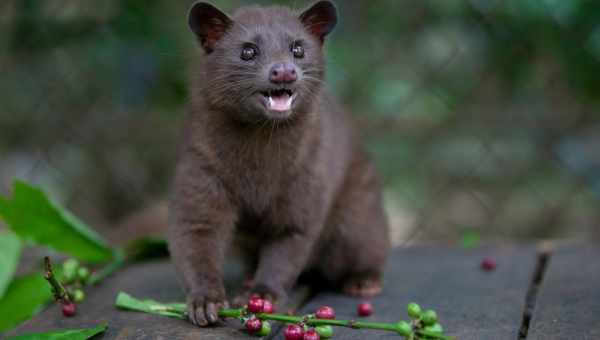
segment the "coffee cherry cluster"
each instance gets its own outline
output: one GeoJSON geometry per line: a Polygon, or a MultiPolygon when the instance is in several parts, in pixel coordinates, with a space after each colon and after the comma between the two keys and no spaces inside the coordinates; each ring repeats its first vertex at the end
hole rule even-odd
{"type": "Polygon", "coordinates": [[[427,339],[431,338],[426,334],[435,335],[443,335],[443,327],[438,322],[438,318],[437,313],[433,310],[425,310],[423,311],[419,305],[415,303],[409,303],[407,306],[407,313],[411,320],[411,322],[401,321],[397,323],[397,330],[399,334],[410,339],[427,339]]]}
{"type": "MultiPolygon", "coordinates": [[[[242,318],[241,319],[247,331],[251,334],[262,337],[267,336],[271,333],[272,328],[269,322],[264,320],[259,319],[259,317],[264,318],[264,314],[270,314],[274,313],[274,306],[269,300],[263,299],[254,294],[248,301],[244,309],[242,318]]],[[[284,331],[284,336],[286,340],[315,340],[328,339],[333,336],[333,328],[329,326],[308,327],[305,323],[301,322],[298,324],[289,324],[284,331]]],[[[306,318],[311,318],[332,320],[335,319],[335,312],[333,308],[326,306],[318,309],[315,314],[308,315],[306,318]]]]}
{"type": "Polygon", "coordinates": [[[69,317],[76,315],[76,304],[85,300],[85,294],[82,289],[85,284],[87,284],[90,278],[91,274],[90,270],[86,267],[81,265],[76,259],[71,258],[63,262],[62,267],[62,272],[63,284],[68,287],[67,291],[69,296],[69,301],[62,301],[62,312],[64,316],[69,317]]]}
{"type": "MultiPolygon", "coordinates": [[[[389,324],[383,323],[372,323],[353,320],[337,320],[335,310],[329,306],[323,306],[319,308],[312,314],[301,316],[282,315],[274,314],[273,306],[271,302],[258,296],[252,296],[244,308],[235,310],[221,310],[220,317],[231,317],[240,319],[249,333],[262,337],[270,335],[272,328],[267,320],[283,322],[288,323],[283,332],[285,340],[325,340],[333,337],[333,326],[339,326],[357,329],[377,329],[391,331],[406,339],[415,340],[454,339],[453,337],[445,336],[443,328],[438,322],[437,313],[433,310],[422,310],[418,304],[414,303],[407,304],[407,311],[410,321],[401,321],[389,324]]],[[[373,312],[373,306],[367,302],[357,305],[358,316],[370,316],[373,312]]]]}
{"type": "Polygon", "coordinates": [[[260,313],[267,314],[272,314],[274,310],[273,304],[269,300],[263,299],[256,295],[251,297],[248,301],[245,309],[247,314],[242,320],[245,326],[247,331],[252,334],[262,337],[267,336],[272,332],[272,328],[269,322],[260,320],[255,315],[260,313]]]}
{"type": "Polygon", "coordinates": [[[323,326],[319,326],[312,328],[302,324],[289,324],[284,331],[284,336],[285,340],[315,340],[328,339],[333,336],[333,328],[327,325],[323,326]]]}
{"type": "Polygon", "coordinates": [[[318,308],[316,312],[305,317],[305,321],[298,324],[289,324],[284,331],[284,336],[285,340],[315,340],[328,339],[333,336],[333,328],[328,325],[324,325],[313,327],[309,327],[305,322],[310,319],[333,320],[337,317],[335,311],[332,307],[325,306],[318,308]]]}

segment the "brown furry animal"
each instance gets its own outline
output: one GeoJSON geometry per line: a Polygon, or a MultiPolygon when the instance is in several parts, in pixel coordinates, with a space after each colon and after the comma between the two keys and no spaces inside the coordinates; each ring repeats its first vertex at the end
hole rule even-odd
{"type": "Polygon", "coordinates": [[[382,206],[381,188],[373,164],[357,144],[347,114],[323,88],[324,70],[323,43],[337,22],[337,10],[330,1],[320,1],[301,13],[282,7],[244,7],[229,16],[207,3],[196,3],[189,13],[189,24],[205,52],[200,69],[199,84],[192,94],[191,112],[185,122],[176,170],[170,213],[169,241],[171,254],[185,287],[190,318],[197,325],[204,326],[218,322],[217,310],[228,303],[222,281],[222,268],[226,251],[237,240],[241,240],[253,267],[254,275],[250,291],[280,303],[301,273],[309,269],[320,272],[326,281],[353,295],[370,296],[380,292],[382,270],[389,247],[388,226],[382,206]]]}

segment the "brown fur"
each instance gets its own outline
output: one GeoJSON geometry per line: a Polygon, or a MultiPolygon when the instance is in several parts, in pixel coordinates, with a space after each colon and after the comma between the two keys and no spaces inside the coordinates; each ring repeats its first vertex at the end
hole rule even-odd
{"type": "MultiPolygon", "coordinates": [[[[249,7],[238,10],[227,25],[227,32],[216,42],[203,40],[203,30],[195,30],[206,52],[199,74],[200,81],[194,93],[189,116],[184,126],[174,182],[169,233],[170,249],[187,294],[191,321],[203,326],[217,321],[216,310],[227,303],[222,281],[222,267],[227,249],[241,239],[255,274],[251,291],[281,302],[303,271],[315,268],[331,284],[343,287],[348,294],[367,295],[377,293],[380,288],[381,272],[389,246],[387,221],[383,210],[380,186],[374,166],[356,142],[348,116],[322,87],[324,65],[322,49],[323,38],[332,27],[321,25],[328,20],[333,20],[330,3],[321,2],[304,14],[305,21],[298,20],[299,14],[282,7],[249,7]],[[282,58],[293,61],[301,71],[297,84],[293,85],[298,97],[289,118],[275,119],[251,98],[253,91],[269,86],[263,67],[282,58]],[[240,43],[260,36],[262,57],[251,64],[239,60],[240,43]],[[289,38],[303,39],[306,56],[298,61],[286,55],[289,38]]],[[[205,14],[216,9],[207,7],[199,9],[205,14]]]]}

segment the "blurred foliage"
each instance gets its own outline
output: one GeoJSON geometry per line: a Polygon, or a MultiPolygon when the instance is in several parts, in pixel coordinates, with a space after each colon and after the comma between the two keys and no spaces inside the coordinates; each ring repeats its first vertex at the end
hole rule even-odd
{"type": "MultiPolygon", "coordinates": [[[[475,230],[485,237],[589,236],[599,224],[600,158],[597,153],[600,97],[600,2],[592,0],[460,0],[381,0],[376,1],[338,1],[342,21],[327,43],[329,85],[357,119],[366,142],[382,171],[388,191],[388,204],[398,239],[405,239],[414,227],[420,237],[459,240],[463,229],[475,230]]],[[[109,225],[166,194],[173,166],[177,131],[190,93],[187,86],[194,62],[202,56],[187,29],[185,14],[192,1],[76,0],[5,0],[0,5],[0,58],[0,156],[0,179],[5,185],[16,175],[40,182],[86,219],[109,225]]],[[[227,11],[250,1],[212,1],[227,11]]],[[[281,3],[302,9],[308,2],[296,1],[251,1],[263,4],[281,3]]]]}
{"type": "Polygon", "coordinates": [[[3,317],[0,320],[0,333],[12,328],[39,312],[41,309],[51,301],[53,296],[47,282],[39,272],[17,277],[11,281],[6,292],[0,300],[0,311],[3,317]]]}
{"type": "Polygon", "coordinates": [[[58,330],[39,333],[33,333],[10,337],[6,340],[85,340],[90,339],[99,334],[104,332],[108,328],[108,324],[100,324],[99,326],[81,329],[58,330]]]}
{"type": "Polygon", "coordinates": [[[29,243],[41,245],[60,251],[91,263],[102,263],[113,259],[115,253],[99,235],[83,222],[47,197],[43,191],[24,182],[16,181],[13,188],[14,195],[10,198],[0,197],[0,217],[19,238],[29,243]]]}
{"type": "MultiPolygon", "coordinates": [[[[21,248],[25,245],[35,245],[46,247],[45,253],[55,250],[74,257],[63,264],[63,270],[59,269],[54,272],[62,283],[70,279],[72,284],[75,276],[80,275],[77,284],[79,288],[84,284],[94,284],[120,267],[123,263],[120,249],[112,248],[93,230],[68,211],[48,198],[42,190],[25,182],[15,180],[12,197],[0,197],[0,221],[5,222],[10,231],[0,232],[0,316],[0,333],[9,330],[38,312],[52,300],[54,291],[47,282],[47,272],[42,275],[40,271],[14,277],[16,268],[26,268],[32,264],[31,260],[24,259],[20,266],[21,248]],[[95,264],[112,262],[88,278],[83,279],[84,274],[77,272],[80,263],[74,258],[95,264]]],[[[50,271],[50,261],[47,257],[46,271],[50,271]]],[[[137,248],[144,249],[143,244],[137,248]]]]}
{"type": "Polygon", "coordinates": [[[20,239],[13,233],[4,231],[0,233],[0,249],[3,249],[0,253],[0,299],[2,298],[17,268],[22,246],[20,239]]]}

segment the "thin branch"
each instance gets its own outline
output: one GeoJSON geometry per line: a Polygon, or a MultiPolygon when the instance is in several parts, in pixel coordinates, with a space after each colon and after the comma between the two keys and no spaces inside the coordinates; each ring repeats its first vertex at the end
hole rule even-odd
{"type": "Polygon", "coordinates": [[[52,289],[55,300],[64,304],[67,304],[72,302],[71,298],[68,292],[61,282],[57,280],[52,269],[52,265],[49,257],[47,255],[44,259],[45,268],[44,277],[49,283],[52,289]]]}

